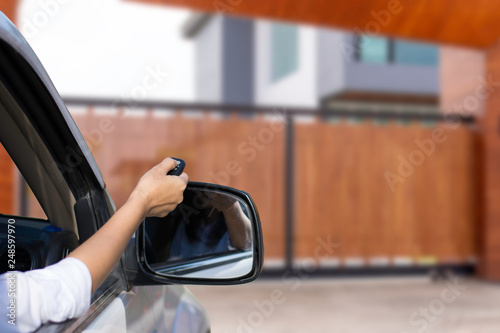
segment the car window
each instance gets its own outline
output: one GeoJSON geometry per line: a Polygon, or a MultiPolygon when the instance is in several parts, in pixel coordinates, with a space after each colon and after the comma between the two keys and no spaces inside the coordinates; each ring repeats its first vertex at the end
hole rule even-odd
{"type": "Polygon", "coordinates": [[[1,143],[0,144],[0,214],[11,215],[33,218],[47,219],[46,215],[35,196],[1,143]]]}

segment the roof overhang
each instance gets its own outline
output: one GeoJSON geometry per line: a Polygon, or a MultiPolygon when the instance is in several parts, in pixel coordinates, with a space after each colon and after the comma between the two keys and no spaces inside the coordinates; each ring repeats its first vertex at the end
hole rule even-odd
{"type": "Polygon", "coordinates": [[[272,0],[133,0],[128,1],[186,7],[196,11],[222,13],[226,14],[286,21],[352,30],[362,33],[371,33],[431,42],[458,45],[479,48],[487,47],[495,43],[500,38],[500,1],[494,0],[377,0],[272,0]]]}

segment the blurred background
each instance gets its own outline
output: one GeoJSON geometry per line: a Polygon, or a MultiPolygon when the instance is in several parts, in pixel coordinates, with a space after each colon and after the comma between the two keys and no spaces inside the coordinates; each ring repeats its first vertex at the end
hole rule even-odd
{"type": "MultiPolygon", "coordinates": [[[[209,311],[214,332],[414,332],[499,332],[500,322],[500,211],[497,204],[500,197],[498,114],[500,48],[492,14],[500,10],[488,2],[463,4],[397,1],[315,1],[311,4],[296,1],[200,0],[85,0],[2,0],[0,8],[19,28],[41,60],[63,98],[94,155],[117,207],[122,205],[142,174],[167,155],[185,159],[191,180],[223,184],[249,192],[257,203],[264,233],[265,261],[262,276],[250,285],[229,287],[189,287],[209,311]]],[[[44,214],[3,149],[0,153],[1,212],[44,218],[44,214]]]]}

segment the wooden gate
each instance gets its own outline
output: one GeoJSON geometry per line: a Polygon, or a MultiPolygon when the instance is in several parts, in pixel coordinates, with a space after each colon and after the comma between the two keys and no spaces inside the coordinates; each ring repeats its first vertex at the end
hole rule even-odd
{"type": "MultiPolygon", "coordinates": [[[[293,124],[294,142],[286,142],[285,120],[268,115],[260,115],[241,117],[234,113],[199,112],[194,115],[179,111],[123,110],[119,108],[96,109],[85,107],[73,110],[73,115],[100,167],[109,190],[118,207],[123,204],[141,175],[165,156],[176,156],[185,159],[191,180],[217,183],[239,188],[251,194],[257,204],[263,225],[266,262],[284,262],[287,254],[287,225],[293,225],[289,247],[295,261],[314,259],[317,264],[328,266],[458,263],[470,262],[477,255],[476,236],[479,227],[478,200],[477,138],[475,132],[464,125],[453,126],[442,122],[433,124],[390,122],[381,124],[370,120],[354,123],[347,121],[329,122],[318,119],[293,124]],[[286,173],[293,170],[293,223],[286,222],[286,173]],[[286,163],[286,149],[293,151],[293,168],[286,163]],[[324,244],[335,244],[334,248],[325,251],[324,244]]],[[[13,166],[5,152],[0,150],[0,213],[10,213],[15,206],[13,166]]]]}
{"type": "MultiPolygon", "coordinates": [[[[319,264],[351,265],[467,262],[476,256],[475,234],[477,228],[475,150],[476,140],[474,132],[465,126],[451,126],[444,123],[424,124],[391,122],[380,124],[369,121],[354,123],[343,121],[336,123],[318,120],[294,123],[294,203],[293,254],[296,259],[318,259],[319,264]],[[321,258],[315,258],[315,250],[326,241],[338,243],[338,248],[330,253],[322,252],[321,258]],[[398,175],[403,160],[412,163],[410,174],[398,175]]],[[[191,180],[218,183],[235,187],[249,192],[257,203],[263,226],[267,262],[284,262],[286,245],[285,198],[285,176],[287,168],[285,161],[285,134],[283,121],[263,116],[242,118],[237,115],[203,112],[194,115],[168,111],[126,111],[115,109],[101,110],[87,110],[75,115],[75,120],[82,130],[100,166],[109,189],[118,206],[123,204],[140,175],[165,156],[177,156],[185,159],[191,180]],[[101,131],[103,121],[109,121],[111,130],[101,131]]]]}

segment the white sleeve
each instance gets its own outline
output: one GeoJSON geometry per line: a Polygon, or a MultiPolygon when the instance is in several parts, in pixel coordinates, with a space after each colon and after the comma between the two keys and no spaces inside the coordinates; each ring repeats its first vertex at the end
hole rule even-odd
{"type": "Polygon", "coordinates": [[[92,283],[90,272],[83,262],[75,258],[70,257],[48,267],[27,272],[10,272],[0,275],[0,332],[28,332],[36,330],[39,326],[47,322],[62,322],[70,318],[78,317],[84,314],[90,306],[92,283]]]}

